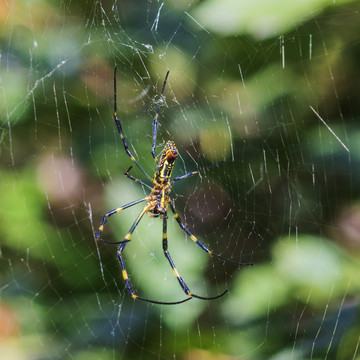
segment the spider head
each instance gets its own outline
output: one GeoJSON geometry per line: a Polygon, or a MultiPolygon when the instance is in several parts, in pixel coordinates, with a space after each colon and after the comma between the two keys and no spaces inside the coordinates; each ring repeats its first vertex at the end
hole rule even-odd
{"type": "Polygon", "coordinates": [[[178,150],[176,146],[174,141],[168,140],[170,141],[167,141],[163,150],[162,155],[160,162],[164,161],[166,159],[170,161],[175,161],[178,155],[178,150]]]}

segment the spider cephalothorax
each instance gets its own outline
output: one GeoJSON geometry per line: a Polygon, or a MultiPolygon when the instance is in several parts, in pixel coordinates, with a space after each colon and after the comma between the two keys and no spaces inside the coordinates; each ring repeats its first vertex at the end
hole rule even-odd
{"type": "MultiPolygon", "coordinates": [[[[125,175],[132,180],[151,190],[149,195],[108,212],[103,217],[102,222],[95,236],[95,239],[109,244],[118,244],[117,254],[122,270],[122,275],[127,289],[133,299],[139,299],[148,302],[158,304],[178,304],[196,298],[207,300],[215,299],[224,295],[227,291],[227,289],[222,293],[213,297],[204,297],[191,293],[188,287],[177,270],[168,250],[167,233],[167,213],[169,205],[174,217],[181,228],[203,251],[224,261],[235,263],[241,266],[250,266],[253,264],[244,264],[237,261],[232,261],[212,252],[187,229],[182,222],[172,203],[169,195],[174,182],[198,174],[200,171],[193,171],[182,176],[171,179],[171,177],[175,161],[178,156],[178,149],[173,141],[167,141],[162,152],[159,161],[156,156],[155,152],[159,109],[162,102],[166,83],[169,72],[169,70],[166,75],[156,113],[153,120],[153,141],[151,151],[153,157],[157,165],[152,181],[153,187],[136,178],[129,173],[132,167],[125,171],[125,175]],[[129,280],[122,254],[134,231],[145,213],[152,217],[160,217],[163,223],[162,245],[164,254],[170,265],[182,289],[188,297],[183,300],[172,302],[155,301],[136,295],[129,280]],[[140,213],[127,233],[122,241],[110,242],[100,238],[109,217],[143,201],[148,201],[140,213]]],[[[116,87],[116,68],[115,66],[114,77],[114,119],[126,152],[129,157],[142,172],[150,179],[150,177],[139,164],[129,149],[123,133],[120,121],[117,116],[116,87]]]]}
{"type": "Polygon", "coordinates": [[[176,159],[178,155],[178,150],[176,146],[174,141],[167,141],[161,155],[161,157],[154,175],[153,183],[165,183],[170,181],[171,176],[173,169],[174,164],[176,159]]]}

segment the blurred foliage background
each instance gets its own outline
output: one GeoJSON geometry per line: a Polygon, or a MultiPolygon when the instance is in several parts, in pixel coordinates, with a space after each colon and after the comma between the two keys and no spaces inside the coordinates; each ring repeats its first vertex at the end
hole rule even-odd
{"type": "MultiPolygon", "coordinates": [[[[359,2],[312,0],[298,2],[225,0],[185,1],[116,1],[0,0],[0,303],[0,353],[7,359],[270,359],[360,359],[359,291],[360,287],[360,176],[359,83],[360,29],[359,2]],[[221,299],[209,302],[194,299],[178,306],[159,306],[132,300],[125,289],[116,255],[116,246],[95,243],[94,236],[104,212],[144,196],[147,190],[125,178],[122,172],[131,166],[113,122],[113,69],[118,66],[118,111],[131,149],[150,176],[155,169],[151,153],[151,126],[166,70],[171,70],[160,117],[157,153],[168,139],[175,140],[181,155],[174,171],[175,177],[225,159],[224,162],[201,175],[175,184],[172,194],[178,211],[189,229],[216,252],[235,260],[255,263],[253,268],[244,269],[212,259],[193,244],[173,220],[169,221],[169,248],[179,271],[195,294],[213,296],[227,288],[230,292],[221,299]]],[[[159,301],[175,301],[185,298],[161,250],[161,221],[145,217],[124,253],[129,275],[137,294],[159,301]]],[[[120,242],[141,209],[140,204],[112,218],[104,232],[104,240],[120,242]]],[[[135,177],[144,178],[138,169],[132,170],[135,177]]]]}

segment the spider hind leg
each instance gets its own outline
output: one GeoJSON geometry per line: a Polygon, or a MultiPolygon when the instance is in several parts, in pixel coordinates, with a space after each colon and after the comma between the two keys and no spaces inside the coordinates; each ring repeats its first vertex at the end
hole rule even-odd
{"type": "Polygon", "coordinates": [[[148,210],[148,205],[146,205],[136,219],[131,227],[129,231],[125,236],[123,241],[119,242],[120,245],[118,246],[117,253],[118,259],[121,266],[122,272],[122,276],[126,287],[131,297],[134,299],[142,300],[142,301],[155,304],[166,305],[173,305],[182,303],[191,300],[191,296],[183,300],[172,302],[164,302],[151,300],[140,296],[136,295],[131,284],[126,268],[124,260],[122,253],[126,246],[128,242],[130,242],[133,233],[143,216],[148,210]]]}
{"type": "Polygon", "coordinates": [[[181,276],[177,270],[168,250],[167,233],[167,218],[166,214],[162,217],[163,221],[163,251],[165,256],[169,262],[170,265],[183,291],[191,298],[196,298],[204,300],[213,300],[221,297],[227,293],[229,289],[227,289],[222,293],[212,297],[206,297],[197,295],[190,292],[190,290],[181,276]]]}
{"type": "Polygon", "coordinates": [[[238,265],[242,267],[249,267],[254,265],[255,264],[249,263],[243,263],[229,259],[226,258],[220,255],[215,253],[209,249],[191,233],[184,225],[181,219],[175,209],[172,203],[170,201],[170,207],[173,213],[173,215],[177,222],[181,228],[202,250],[210,255],[214,256],[225,262],[233,263],[238,265]]]}

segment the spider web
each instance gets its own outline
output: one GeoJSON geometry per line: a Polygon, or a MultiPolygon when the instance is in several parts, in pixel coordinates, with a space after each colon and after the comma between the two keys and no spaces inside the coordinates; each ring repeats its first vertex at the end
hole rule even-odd
{"type": "MultiPolygon", "coordinates": [[[[359,3],[348,1],[271,2],[219,1],[188,2],[92,1],[83,2],[35,0],[31,1],[0,1],[1,36],[0,69],[1,172],[0,195],[1,274],[0,279],[0,352],[10,359],[66,358],[77,359],[359,359],[359,234],[358,105],[359,3]],[[113,70],[117,64],[118,112],[130,150],[151,178],[156,167],[151,155],[152,123],[167,69],[170,73],[160,111],[157,151],[159,155],[167,139],[175,141],[179,150],[174,177],[218,163],[200,174],[175,183],[171,195],[180,216],[190,231],[215,252],[235,261],[255,263],[253,268],[241,268],[203,253],[178,225],[169,211],[168,232],[169,249],[177,269],[195,295],[214,296],[228,289],[226,296],[212,301],[192,300],[176,306],[162,306],[132,300],[126,290],[114,246],[95,242],[94,237],[104,212],[148,195],[148,190],[122,175],[132,163],[126,155],[113,120],[113,70]]],[[[130,279],[137,295],[159,301],[176,301],[186,298],[162,252],[162,221],[144,216],[123,253],[130,279]]],[[[102,236],[106,241],[121,241],[142,209],[140,203],[110,218],[102,236]]],[[[152,185],[137,168],[132,168],[132,175],[152,185]]]]}

